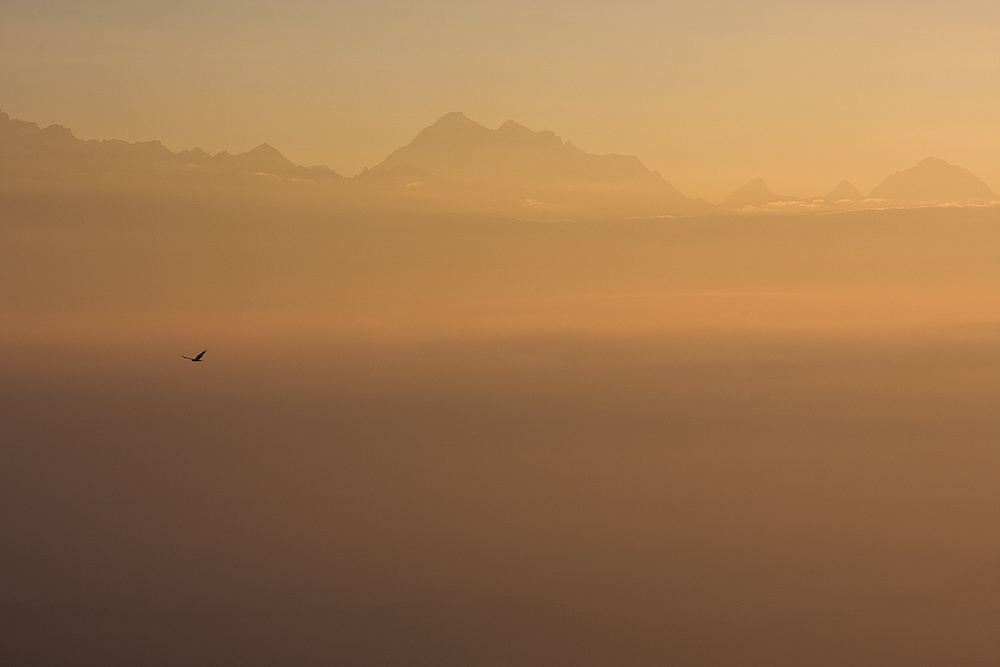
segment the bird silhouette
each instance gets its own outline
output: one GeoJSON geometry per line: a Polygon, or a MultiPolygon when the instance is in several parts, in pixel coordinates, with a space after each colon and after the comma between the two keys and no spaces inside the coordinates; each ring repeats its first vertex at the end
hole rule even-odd
{"type": "Polygon", "coordinates": [[[193,362],[201,362],[203,357],[207,350],[204,350],[195,357],[189,357],[182,355],[182,358],[187,359],[193,362]]]}

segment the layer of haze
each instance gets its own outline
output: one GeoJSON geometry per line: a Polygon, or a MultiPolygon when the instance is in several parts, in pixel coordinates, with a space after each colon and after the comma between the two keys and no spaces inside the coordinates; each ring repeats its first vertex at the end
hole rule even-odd
{"type": "Polygon", "coordinates": [[[1000,232],[996,205],[840,212],[833,214],[541,223],[466,216],[340,213],[317,209],[313,200],[238,183],[225,195],[91,191],[6,192],[0,212],[0,586],[0,656],[5,664],[121,666],[490,665],[904,665],[910,667],[991,665],[1000,653],[1000,538],[996,529],[1000,369],[1000,232]],[[182,360],[208,347],[203,364],[182,360]]]}
{"type": "Polygon", "coordinates": [[[0,8],[0,107],[14,117],[70,126],[83,138],[159,139],[171,148],[239,152],[268,141],[298,164],[325,164],[348,176],[372,166],[446,111],[460,110],[494,128],[510,117],[535,130],[551,129],[589,152],[635,154],[686,194],[717,202],[750,179],[762,175],[775,191],[798,196],[821,196],[845,177],[866,193],[887,175],[932,154],[970,169],[995,189],[1000,187],[1000,5],[982,0],[948,2],[602,2],[254,2],[143,2],[8,0],[0,8]]]}

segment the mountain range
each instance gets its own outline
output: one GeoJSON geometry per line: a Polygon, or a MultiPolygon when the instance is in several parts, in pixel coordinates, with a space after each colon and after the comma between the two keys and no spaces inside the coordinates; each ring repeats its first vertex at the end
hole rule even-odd
{"type": "MultiPolygon", "coordinates": [[[[367,203],[440,210],[476,210],[507,215],[546,218],[575,218],[591,216],[641,216],[698,214],[714,208],[703,200],[687,198],[657,172],[649,169],[636,156],[589,154],[550,131],[533,131],[512,120],[492,130],[456,111],[446,114],[376,165],[349,179],[324,166],[307,167],[296,165],[266,143],[239,155],[226,152],[211,155],[197,148],[174,153],[157,141],[130,143],[118,140],[80,140],[67,128],[56,125],[40,128],[37,124],[13,119],[0,111],[0,174],[10,187],[99,183],[112,188],[116,182],[155,188],[172,182],[231,183],[233,178],[257,184],[262,176],[274,183],[302,181],[337,185],[336,195],[367,203]]],[[[905,205],[950,202],[992,202],[1000,199],[988,186],[969,171],[936,158],[926,158],[912,168],[888,176],[866,197],[846,179],[823,198],[800,198],[775,194],[759,177],[735,191],[718,206],[722,209],[749,209],[797,204],[818,207],[862,207],[878,201],[905,205]]]]}
{"type": "Polygon", "coordinates": [[[718,206],[724,209],[754,208],[777,204],[810,203],[821,203],[828,206],[862,206],[867,202],[874,204],[889,203],[902,205],[956,203],[991,203],[1000,199],[985,183],[969,171],[940,159],[928,157],[909,169],[888,176],[865,197],[853,184],[846,180],[841,181],[831,192],[821,199],[802,198],[778,195],[771,191],[761,177],[757,178],[738,189],[718,206]]]}
{"type": "Polygon", "coordinates": [[[100,173],[154,174],[174,170],[200,171],[214,173],[266,174],[315,180],[329,180],[342,178],[327,167],[304,167],[296,165],[268,144],[263,144],[247,152],[233,155],[223,151],[213,156],[198,148],[174,153],[157,141],[130,143],[119,140],[83,140],[76,138],[68,128],[57,125],[40,128],[37,124],[9,118],[6,113],[0,112],[0,168],[9,175],[22,178],[74,172],[81,175],[100,173]]]}

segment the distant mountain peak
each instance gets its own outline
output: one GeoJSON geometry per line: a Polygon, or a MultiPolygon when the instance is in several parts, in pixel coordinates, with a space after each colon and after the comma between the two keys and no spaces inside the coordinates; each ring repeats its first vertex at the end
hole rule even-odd
{"type": "Polygon", "coordinates": [[[757,177],[736,190],[718,206],[725,208],[742,208],[746,206],[762,206],[768,203],[788,199],[775,194],[766,184],[762,177],[757,177]]]}
{"type": "Polygon", "coordinates": [[[472,131],[477,132],[488,131],[488,128],[467,117],[463,112],[456,111],[447,113],[440,117],[437,121],[427,128],[427,130],[472,131]]]}
{"type": "Polygon", "coordinates": [[[239,165],[244,169],[264,173],[279,174],[299,168],[271,145],[264,143],[249,151],[233,155],[226,153],[220,153],[216,158],[221,158],[235,165],[239,165]]]}
{"type": "Polygon", "coordinates": [[[536,133],[523,125],[512,120],[508,119],[496,130],[497,133],[506,134],[536,135],[536,133]]]}
{"type": "Polygon", "coordinates": [[[434,124],[436,125],[454,123],[476,123],[470,119],[461,111],[454,111],[443,114],[434,124]]]}
{"type": "Polygon", "coordinates": [[[873,198],[916,204],[920,203],[951,202],[989,202],[998,200],[997,195],[980,179],[967,169],[951,164],[939,158],[929,157],[923,159],[913,167],[890,175],[868,195],[873,198]]]}
{"type": "Polygon", "coordinates": [[[826,202],[847,201],[860,201],[864,199],[863,194],[851,183],[845,179],[840,182],[834,189],[823,198],[826,202]]]}
{"type": "Polygon", "coordinates": [[[50,135],[53,135],[65,138],[71,138],[75,139],[75,137],[70,129],[64,126],[54,124],[41,129],[41,131],[50,135]]]}
{"type": "Polygon", "coordinates": [[[418,133],[409,145],[414,146],[464,143],[477,137],[482,137],[492,132],[488,128],[468,118],[464,113],[456,111],[442,115],[435,123],[418,133]]]}
{"type": "Polygon", "coordinates": [[[535,131],[513,120],[508,120],[495,129],[488,128],[470,119],[460,112],[451,112],[441,117],[432,125],[420,131],[410,143],[392,152],[379,164],[365,172],[365,179],[388,178],[393,174],[426,173],[459,188],[471,186],[479,193],[491,189],[495,196],[514,198],[519,202],[533,202],[564,211],[587,202],[602,206],[618,198],[632,213],[655,214],[701,210],[708,206],[704,201],[687,199],[657,173],[649,169],[635,156],[588,154],[549,130],[535,131]]]}
{"type": "Polygon", "coordinates": [[[258,155],[282,155],[278,150],[266,143],[262,143],[262,144],[247,152],[247,154],[258,155]]]}
{"type": "Polygon", "coordinates": [[[470,119],[460,112],[450,112],[420,132],[408,145],[396,150],[371,171],[377,172],[405,168],[416,168],[455,182],[476,182],[497,185],[526,185],[636,183],[665,183],[656,173],[649,170],[637,158],[615,155],[598,156],[585,153],[550,131],[536,132],[513,120],[508,120],[494,131],[470,119]]]}

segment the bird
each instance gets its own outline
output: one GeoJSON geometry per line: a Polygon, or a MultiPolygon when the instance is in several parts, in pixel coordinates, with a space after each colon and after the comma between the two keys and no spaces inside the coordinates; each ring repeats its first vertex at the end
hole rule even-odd
{"type": "Polygon", "coordinates": [[[182,358],[187,359],[193,362],[201,362],[203,357],[207,350],[203,350],[203,351],[194,357],[189,357],[182,355],[182,358]]]}

